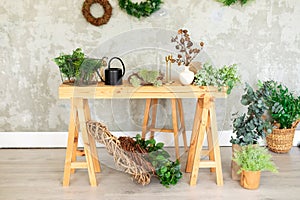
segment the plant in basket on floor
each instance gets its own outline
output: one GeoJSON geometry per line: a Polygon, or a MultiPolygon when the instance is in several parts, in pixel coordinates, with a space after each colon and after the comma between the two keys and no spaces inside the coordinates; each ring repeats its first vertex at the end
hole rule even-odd
{"type": "Polygon", "coordinates": [[[272,151],[279,153],[287,153],[291,149],[295,132],[295,128],[300,121],[300,96],[295,95],[284,85],[275,81],[266,81],[264,82],[259,82],[259,88],[264,94],[264,99],[268,107],[268,116],[270,120],[274,126],[272,133],[266,136],[268,148],[272,151]]]}

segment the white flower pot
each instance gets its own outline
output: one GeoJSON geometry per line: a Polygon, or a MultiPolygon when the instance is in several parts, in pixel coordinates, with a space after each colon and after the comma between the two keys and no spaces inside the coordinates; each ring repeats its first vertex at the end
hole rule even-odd
{"type": "Polygon", "coordinates": [[[185,66],[184,72],[183,70],[179,75],[179,79],[181,84],[184,85],[189,85],[193,82],[194,78],[194,74],[193,72],[189,70],[189,66],[185,66]]]}

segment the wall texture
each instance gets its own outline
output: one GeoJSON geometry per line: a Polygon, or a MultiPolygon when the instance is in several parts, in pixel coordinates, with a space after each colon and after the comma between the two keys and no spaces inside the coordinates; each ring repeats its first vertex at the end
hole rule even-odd
{"type": "MultiPolygon", "coordinates": [[[[66,131],[69,117],[69,101],[58,99],[58,87],[60,83],[59,71],[52,59],[62,52],[68,53],[80,46],[88,55],[96,57],[109,56],[121,56],[127,66],[127,75],[133,70],[139,67],[164,68],[164,56],[172,52],[174,48],[170,42],[170,37],[180,28],[186,28],[190,31],[193,41],[205,41],[205,51],[196,59],[202,62],[210,61],[217,66],[228,64],[237,63],[243,80],[253,84],[259,79],[263,80],[274,79],[283,82],[298,94],[300,94],[300,0],[261,0],[253,1],[243,7],[238,4],[230,7],[225,7],[213,0],[165,0],[161,10],[148,18],[138,20],[128,15],[119,9],[116,0],[110,0],[113,7],[113,14],[108,24],[100,27],[94,26],[86,22],[81,13],[82,1],[50,0],[39,1],[35,0],[18,0],[14,1],[2,1],[0,7],[0,132],[42,131],[66,131]]],[[[93,118],[106,122],[111,130],[139,130],[143,113],[143,100],[90,101],[93,118]]],[[[232,113],[243,109],[238,102],[243,91],[241,85],[225,100],[217,101],[219,129],[231,129],[230,117],[232,113]]],[[[185,100],[184,105],[186,122],[190,130],[194,111],[194,100],[185,100]]],[[[161,124],[168,124],[169,109],[166,102],[162,101],[160,110],[161,124]]],[[[101,11],[100,7],[94,6],[93,12],[101,11]]],[[[174,77],[181,69],[174,67],[174,77]]]]}

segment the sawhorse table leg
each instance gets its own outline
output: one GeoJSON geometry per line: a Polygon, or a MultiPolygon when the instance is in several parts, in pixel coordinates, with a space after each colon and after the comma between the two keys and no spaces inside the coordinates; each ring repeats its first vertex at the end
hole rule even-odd
{"type": "Polygon", "coordinates": [[[202,98],[199,98],[197,102],[193,127],[190,148],[186,168],[186,172],[191,172],[190,185],[195,185],[197,181],[198,174],[199,168],[210,168],[211,172],[216,172],[216,179],[217,185],[223,185],[223,179],[221,162],[220,149],[218,139],[217,125],[214,100],[211,96],[206,95],[202,98]],[[208,146],[209,147],[208,151],[202,150],[204,139],[205,133],[207,134],[208,146]],[[209,160],[200,160],[201,154],[202,152],[206,152],[209,156],[209,160]]]}
{"type": "Polygon", "coordinates": [[[100,164],[98,159],[98,155],[94,139],[88,134],[86,124],[87,121],[90,120],[90,111],[87,99],[77,98],[73,98],[75,99],[71,99],[71,106],[68,139],[65,162],[64,173],[63,186],[69,186],[70,178],[70,174],[75,172],[75,169],[82,168],[87,168],[88,170],[89,178],[91,186],[97,186],[97,184],[95,172],[100,172],[100,164]],[[81,129],[82,137],[84,145],[84,152],[77,149],[78,145],[78,141],[79,129],[81,129]],[[76,161],[76,156],[86,156],[86,161],[80,162],[76,161]]]}

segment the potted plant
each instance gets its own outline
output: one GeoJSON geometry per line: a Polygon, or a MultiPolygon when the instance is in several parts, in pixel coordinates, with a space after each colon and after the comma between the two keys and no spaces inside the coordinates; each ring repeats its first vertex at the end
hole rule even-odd
{"type": "MultiPolygon", "coordinates": [[[[259,140],[265,138],[266,132],[271,133],[272,131],[272,126],[270,122],[267,118],[263,117],[265,112],[268,108],[264,101],[264,93],[259,90],[254,90],[247,82],[244,90],[245,92],[241,99],[241,104],[247,107],[247,112],[242,114],[236,113],[234,114],[233,125],[233,130],[234,136],[231,136],[232,150],[233,155],[237,151],[241,149],[242,146],[253,145],[258,144],[259,140]]],[[[231,162],[232,174],[232,180],[239,180],[240,176],[237,173],[239,169],[237,164],[233,161],[231,162]]]]}
{"type": "Polygon", "coordinates": [[[240,171],[239,169],[238,173],[241,173],[241,178],[240,182],[241,186],[247,189],[256,189],[259,187],[260,181],[261,171],[263,170],[267,170],[273,172],[277,172],[277,169],[275,165],[272,161],[271,159],[272,157],[268,152],[266,148],[258,146],[259,145],[246,145],[248,146],[243,146],[240,151],[235,152],[234,155],[233,159],[240,167],[240,171]]]}
{"type": "Polygon", "coordinates": [[[173,63],[175,62],[179,65],[177,66],[184,65],[185,69],[179,75],[179,79],[182,85],[189,85],[193,82],[194,78],[194,73],[188,69],[190,64],[193,60],[200,52],[203,48],[204,44],[203,42],[200,42],[200,48],[193,48],[194,44],[191,40],[188,30],[184,29],[178,29],[178,34],[174,37],[171,38],[171,43],[175,43],[175,47],[178,52],[178,54],[176,58],[169,60],[173,63]]]}
{"type": "Polygon", "coordinates": [[[89,58],[85,57],[85,54],[83,53],[81,48],[78,48],[71,53],[73,54],[67,54],[61,53],[59,57],[54,58],[54,62],[58,65],[59,69],[60,69],[62,82],[66,84],[74,84],[79,86],[86,85],[95,84],[97,81],[95,72],[100,68],[106,65],[106,61],[104,58],[100,59],[89,58]]]}
{"type": "Polygon", "coordinates": [[[267,135],[266,139],[268,147],[271,151],[278,153],[287,153],[291,148],[293,144],[293,140],[295,132],[295,128],[300,121],[300,96],[296,96],[284,85],[275,81],[266,81],[259,83],[260,90],[264,92],[264,97],[265,101],[268,106],[268,115],[271,121],[274,126],[273,130],[271,134],[267,135]]]}

